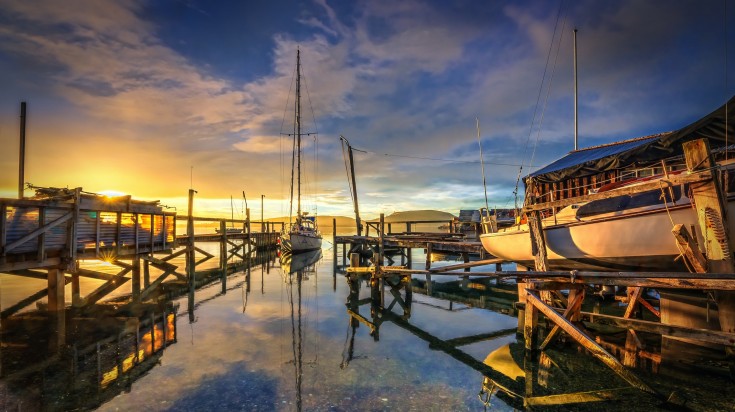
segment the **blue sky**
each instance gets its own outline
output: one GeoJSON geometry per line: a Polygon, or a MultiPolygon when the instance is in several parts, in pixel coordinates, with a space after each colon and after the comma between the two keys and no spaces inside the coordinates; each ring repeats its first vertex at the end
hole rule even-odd
{"type": "Polygon", "coordinates": [[[266,196],[266,216],[280,216],[287,208],[290,144],[281,134],[291,128],[282,125],[294,68],[296,47],[301,49],[307,93],[304,109],[309,131],[319,131],[317,163],[310,139],[305,190],[320,214],[352,214],[339,136],[344,135],[360,152],[355,155],[361,209],[367,217],[409,209],[440,209],[456,213],[459,209],[480,207],[484,202],[475,121],[480,123],[491,206],[513,206],[513,192],[521,163],[525,174],[562,156],[573,148],[572,28],[578,28],[580,148],[675,129],[711,112],[735,93],[735,0],[709,1],[632,0],[628,1],[267,1],[25,1],[5,0],[0,6],[0,195],[11,197],[16,193],[19,101],[28,101],[29,115],[26,180],[38,186],[82,187],[89,191],[119,191],[144,199],[159,199],[184,211],[184,198],[191,183],[198,191],[197,208],[211,213],[229,214],[231,194],[238,200],[245,189],[252,210],[261,194],[266,196]]]}

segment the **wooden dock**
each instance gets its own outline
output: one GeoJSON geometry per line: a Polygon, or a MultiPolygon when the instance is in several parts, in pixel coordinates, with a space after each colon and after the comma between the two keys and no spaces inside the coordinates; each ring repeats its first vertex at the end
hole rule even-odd
{"type": "Polygon", "coordinates": [[[416,221],[394,222],[386,224],[384,214],[381,214],[379,222],[370,222],[365,236],[337,236],[336,220],[333,221],[333,233],[335,246],[333,250],[335,270],[339,267],[337,256],[339,246],[341,246],[342,256],[342,267],[347,267],[347,261],[353,253],[359,254],[363,259],[373,256],[383,256],[393,265],[395,256],[400,256],[400,265],[406,264],[411,265],[411,249],[417,248],[426,250],[426,264],[428,269],[435,254],[459,255],[465,262],[469,262],[473,256],[482,259],[486,259],[486,253],[480,242],[467,240],[463,233],[452,233],[452,221],[437,220],[433,221],[416,221]],[[450,228],[448,233],[424,232],[412,232],[412,228],[419,224],[437,223],[446,224],[450,228]],[[406,232],[395,233],[391,232],[393,224],[398,225],[405,225],[406,232]],[[378,236],[368,236],[371,226],[378,236]]]}
{"type": "Polygon", "coordinates": [[[219,242],[220,248],[218,269],[224,278],[238,264],[232,259],[247,260],[259,252],[276,248],[278,232],[251,232],[249,214],[245,220],[235,221],[227,219],[199,218],[193,216],[194,190],[189,193],[189,214],[183,217],[165,210],[156,202],[136,201],[129,196],[109,197],[84,192],[81,188],[70,189],[37,188],[37,197],[24,199],[0,199],[0,273],[46,280],[48,287],[1,311],[0,316],[4,319],[43,298],[48,298],[48,311],[61,313],[65,308],[64,286],[71,283],[72,307],[81,310],[96,303],[127,282],[131,282],[132,301],[143,302],[158,295],[158,288],[166,281],[172,279],[188,282],[193,290],[197,277],[197,266],[216,256],[196,246],[198,242],[219,242]],[[222,230],[215,234],[198,234],[193,231],[195,220],[218,221],[222,230]],[[118,273],[108,273],[84,268],[82,262],[91,260],[104,261],[118,268],[118,273]],[[79,281],[83,277],[105,281],[102,285],[85,296],[81,295],[79,281]],[[187,221],[187,233],[181,236],[176,233],[177,222],[180,218],[187,221]],[[243,226],[241,233],[227,233],[226,223],[237,223],[243,226]],[[187,257],[182,269],[170,262],[176,257],[187,257]]]}

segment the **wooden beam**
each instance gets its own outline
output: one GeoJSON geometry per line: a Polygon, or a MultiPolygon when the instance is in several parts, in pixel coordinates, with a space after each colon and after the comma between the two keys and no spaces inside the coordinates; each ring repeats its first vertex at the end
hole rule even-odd
{"type": "Polygon", "coordinates": [[[632,329],[638,331],[670,336],[672,337],[696,340],[718,344],[733,347],[735,346],[735,333],[731,333],[715,330],[692,328],[674,325],[663,324],[659,322],[655,322],[637,319],[626,319],[614,316],[585,312],[581,312],[583,320],[589,320],[594,317],[594,323],[616,326],[625,329],[632,329]]]}
{"type": "Polygon", "coordinates": [[[706,259],[699,249],[693,238],[683,224],[676,224],[672,230],[672,232],[676,238],[679,249],[687,260],[695,273],[707,273],[707,261],[706,259]]]}
{"type": "MultiPolygon", "coordinates": [[[[583,289],[581,293],[576,294],[572,300],[564,311],[563,317],[572,321],[572,317],[579,315],[579,311],[583,302],[585,295],[583,289]]],[[[543,351],[553,340],[556,336],[561,330],[561,326],[555,325],[546,337],[544,341],[540,346],[539,349],[543,351]]]]}
{"type": "Polygon", "coordinates": [[[529,233],[531,240],[532,253],[534,257],[536,271],[540,271],[543,272],[548,270],[548,265],[545,240],[543,232],[541,217],[538,210],[529,212],[527,216],[529,228],[529,233]]]}
{"type": "MultiPolygon", "coordinates": [[[[559,326],[570,336],[591,353],[609,367],[617,374],[634,387],[646,392],[659,396],[658,393],[621,364],[618,360],[566,319],[549,306],[544,303],[529,290],[525,300],[559,326]]],[[[526,313],[528,313],[530,308],[526,307],[526,313]]],[[[530,325],[526,325],[527,330],[530,325]]]]}
{"type": "Polygon", "coordinates": [[[124,276],[131,270],[125,269],[121,273],[114,278],[108,281],[90,293],[81,300],[81,305],[85,306],[93,304],[97,302],[103,298],[108,294],[116,289],[131,279],[124,276]]]}
{"type": "MultiPolygon", "coordinates": [[[[735,271],[728,236],[728,228],[724,196],[718,182],[712,180],[690,185],[690,189],[697,214],[701,233],[704,239],[704,246],[708,262],[708,267],[710,271],[718,273],[731,273],[735,271]]],[[[695,173],[701,170],[708,170],[716,166],[709,150],[709,144],[705,138],[683,143],[685,161],[689,172],[695,173]]]]}
{"type": "Polygon", "coordinates": [[[620,399],[630,396],[631,387],[594,391],[580,392],[564,394],[552,395],[529,397],[524,399],[525,405],[530,406],[543,406],[566,405],[577,403],[581,403],[605,401],[620,399]]]}
{"type": "Polygon", "coordinates": [[[449,265],[436,268],[429,270],[433,273],[439,273],[448,271],[468,268],[493,264],[503,262],[506,260],[495,258],[493,259],[488,259],[471,262],[453,265],[449,265]]]}

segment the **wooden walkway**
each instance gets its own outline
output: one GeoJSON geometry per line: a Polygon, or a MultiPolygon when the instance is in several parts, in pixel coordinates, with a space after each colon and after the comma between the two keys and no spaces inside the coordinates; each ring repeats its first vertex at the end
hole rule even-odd
{"type": "Polygon", "coordinates": [[[192,217],[194,190],[189,190],[189,216],[178,216],[173,212],[165,211],[159,203],[133,200],[130,196],[109,197],[83,192],[81,188],[71,189],[37,188],[37,197],[26,199],[0,199],[0,273],[47,280],[49,286],[2,310],[0,317],[5,318],[43,298],[47,298],[49,312],[63,312],[65,308],[65,285],[71,284],[72,306],[78,309],[93,305],[124,284],[131,282],[132,301],[142,302],[158,295],[157,289],[169,278],[189,283],[192,292],[197,281],[197,266],[216,256],[196,246],[197,242],[218,242],[220,246],[218,270],[225,276],[230,272],[234,259],[247,260],[253,252],[273,249],[277,246],[278,232],[250,232],[250,218],[239,221],[192,217]],[[213,234],[198,234],[194,232],[194,220],[219,221],[221,232],[213,234]],[[79,267],[84,260],[104,261],[118,268],[118,273],[107,273],[79,267]],[[85,296],[80,294],[80,281],[82,277],[103,280],[103,284],[85,296]],[[243,233],[227,233],[226,222],[237,222],[243,225],[243,233]],[[187,220],[187,235],[177,236],[176,229],[178,219],[187,220]],[[170,262],[176,257],[186,257],[182,269],[170,262]]]}

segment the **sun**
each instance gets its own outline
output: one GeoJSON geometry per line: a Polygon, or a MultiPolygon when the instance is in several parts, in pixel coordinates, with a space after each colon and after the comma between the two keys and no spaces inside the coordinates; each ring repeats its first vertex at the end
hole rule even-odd
{"type": "Polygon", "coordinates": [[[105,191],[101,191],[98,193],[108,197],[114,197],[125,196],[126,194],[122,192],[113,190],[103,190],[105,191]]]}

